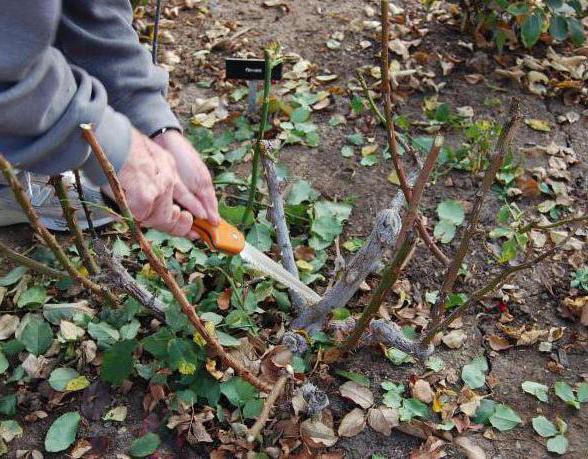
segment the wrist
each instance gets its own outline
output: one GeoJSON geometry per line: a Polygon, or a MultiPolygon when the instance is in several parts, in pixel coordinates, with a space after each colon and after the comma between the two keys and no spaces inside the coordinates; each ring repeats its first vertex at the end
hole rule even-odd
{"type": "Polygon", "coordinates": [[[159,129],[153,133],[149,136],[151,139],[155,139],[161,136],[162,136],[168,132],[176,132],[180,134],[181,134],[181,130],[175,127],[166,127],[159,129]]]}

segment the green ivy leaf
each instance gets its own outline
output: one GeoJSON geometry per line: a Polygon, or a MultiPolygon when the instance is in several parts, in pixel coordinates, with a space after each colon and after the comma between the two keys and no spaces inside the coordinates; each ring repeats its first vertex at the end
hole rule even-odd
{"type": "Polygon", "coordinates": [[[25,347],[27,351],[37,356],[41,355],[47,351],[53,342],[53,333],[49,324],[43,320],[39,315],[30,315],[24,320],[25,322],[24,327],[22,322],[18,339],[25,347]]]}
{"type": "Polygon", "coordinates": [[[573,43],[577,46],[579,46],[583,44],[585,40],[584,28],[581,21],[574,17],[568,17],[567,22],[570,38],[573,43]]]}
{"type": "Polygon", "coordinates": [[[153,433],[147,433],[147,434],[132,441],[130,451],[129,449],[129,454],[134,457],[144,457],[148,456],[152,454],[156,451],[160,444],[160,438],[157,434],[153,433]]]}
{"type": "Polygon", "coordinates": [[[440,371],[445,367],[445,363],[444,362],[440,357],[436,356],[429,356],[425,361],[425,367],[435,372],[439,372],[440,371]]]}
{"type": "Polygon", "coordinates": [[[0,423],[0,441],[4,440],[4,441],[8,443],[12,441],[16,437],[23,435],[23,430],[16,420],[5,420],[0,423]]]}
{"type": "Polygon", "coordinates": [[[354,152],[353,147],[352,147],[348,145],[344,145],[341,149],[341,155],[346,158],[350,158],[354,156],[354,152]]]}
{"type": "Polygon", "coordinates": [[[255,223],[250,230],[247,235],[246,239],[250,244],[254,246],[261,251],[265,252],[270,250],[272,245],[271,228],[266,225],[259,223],[255,223]]]}
{"type": "Polygon", "coordinates": [[[75,440],[79,423],[81,418],[78,412],[69,412],[62,415],[53,422],[46,435],[44,444],[45,446],[45,450],[49,452],[58,452],[66,450],[75,440]]]}
{"type": "Polygon", "coordinates": [[[124,380],[128,378],[132,371],[133,367],[133,358],[132,354],[137,345],[137,341],[133,340],[127,340],[118,342],[113,345],[104,353],[102,366],[101,369],[101,378],[105,381],[115,385],[120,385],[124,380]]]}
{"type": "Polygon", "coordinates": [[[193,342],[180,338],[174,338],[168,342],[168,357],[170,368],[177,370],[184,375],[191,375],[195,374],[200,364],[200,360],[196,351],[196,346],[193,342]]]}
{"type": "Polygon", "coordinates": [[[33,286],[22,293],[19,297],[16,305],[20,308],[27,306],[43,304],[47,299],[47,293],[45,288],[41,286],[33,286]]]}
{"type": "Polygon", "coordinates": [[[0,352],[0,375],[4,374],[5,372],[9,367],[9,363],[7,359],[1,351],[0,352]]]}
{"type": "Polygon", "coordinates": [[[399,415],[400,421],[405,422],[409,422],[415,417],[425,418],[426,419],[430,418],[430,414],[429,407],[425,404],[417,399],[413,398],[409,398],[407,399],[403,399],[402,404],[399,411],[399,415]]]}
{"type": "Polygon", "coordinates": [[[524,392],[534,395],[538,399],[543,402],[548,402],[548,386],[536,382],[530,381],[524,381],[521,385],[524,392]]]}
{"type": "Polygon", "coordinates": [[[579,384],[577,391],[577,398],[580,403],[584,403],[588,402],[588,383],[584,382],[584,383],[579,384]]]}
{"type": "Polygon", "coordinates": [[[538,416],[532,419],[532,424],[535,431],[541,436],[546,438],[555,436],[559,433],[555,425],[544,416],[538,416]]]}
{"type": "Polygon", "coordinates": [[[7,416],[15,416],[17,409],[17,399],[15,394],[8,394],[0,398],[0,413],[7,416]]]}
{"type": "Polygon", "coordinates": [[[354,133],[346,136],[346,138],[347,142],[351,144],[356,146],[360,146],[364,144],[365,142],[363,135],[360,133],[354,133]]]}
{"type": "Polygon", "coordinates": [[[286,203],[290,205],[295,205],[300,204],[304,202],[311,202],[315,200],[320,196],[319,192],[315,190],[309,182],[305,180],[297,180],[291,187],[289,191],[286,199],[286,203]]]}
{"type": "Polygon", "coordinates": [[[294,123],[301,123],[307,121],[310,117],[311,112],[310,109],[301,106],[301,107],[296,108],[290,115],[290,121],[294,123]]]}
{"type": "Polygon", "coordinates": [[[460,201],[456,200],[447,200],[440,203],[437,207],[437,213],[441,221],[442,220],[446,220],[452,223],[457,227],[463,223],[465,214],[463,205],[460,201]]]}
{"type": "Polygon", "coordinates": [[[461,375],[463,381],[472,389],[476,389],[484,386],[485,382],[485,375],[488,370],[488,364],[486,359],[483,355],[475,358],[468,364],[463,367],[461,375]]]}
{"type": "Polygon", "coordinates": [[[558,435],[549,439],[547,442],[547,449],[549,452],[553,452],[561,455],[565,454],[568,448],[569,443],[566,437],[562,435],[558,435]]]}
{"type": "Polygon", "coordinates": [[[0,278],[0,287],[7,287],[17,283],[27,271],[29,269],[22,266],[18,266],[10,271],[4,276],[0,278]]]}
{"type": "Polygon", "coordinates": [[[481,424],[486,425],[490,424],[490,419],[494,413],[496,408],[497,404],[494,400],[484,398],[486,399],[481,400],[479,405],[473,417],[472,416],[472,421],[477,424],[481,424]]]}
{"type": "Polygon", "coordinates": [[[51,388],[57,391],[61,392],[66,391],[67,384],[72,380],[78,377],[79,373],[75,369],[71,368],[63,367],[65,368],[57,368],[52,371],[48,381],[51,388]]]}
{"type": "Polygon", "coordinates": [[[434,237],[439,241],[444,244],[446,244],[452,241],[455,235],[456,231],[456,227],[451,221],[445,220],[441,220],[435,225],[434,230],[434,237]]]}
{"type": "Polygon", "coordinates": [[[112,254],[117,258],[121,258],[126,257],[131,255],[131,251],[127,244],[119,238],[117,237],[113,244],[112,249],[112,254]]]}
{"type": "Polygon", "coordinates": [[[395,365],[401,365],[405,363],[413,363],[414,359],[411,355],[393,347],[387,349],[385,353],[386,357],[395,365]]]}
{"type": "Polygon", "coordinates": [[[542,30],[543,24],[543,18],[541,14],[537,11],[532,14],[528,15],[523,22],[521,26],[521,38],[523,43],[526,48],[530,48],[536,44],[540,36],[542,30]]]}
{"type": "Polygon", "coordinates": [[[568,25],[567,21],[565,17],[560,15],[554,15],[551,19],[549,31],[550,35],[554,38],[559,41],[565,40],[568,34],[568,25]]]}
{"type": "Polygon", "coordinates": [[[491,425],[500,431],[507,431],[512,429],[522,422],[521,418],[518,415],[513,409],[506,405],[502,404],[498,404],[495,408],[494,413],[490,416],[489,420],[491,425]]]}
{"type": "Polygon", "coordinates": [[[119,332],[106,322],[94,323],[92,322],[88,324],[88,332],[92,338],[96,340],[99,348],[104,350],[110,347],[120,339],[120,335],[119,332]]]}
{"type": "Polygon", "coordinates": [[[254,399],[257,394],[256,388],[251,384],[242,378],[234,376],[228,381],[221,383],[220,388],[221,393],[235,406],[241,408],[250,400],[254,399]]]}
{"type": "Polygon", "coordinates": [[[169,341],[174,338],[174,334],[170,330],[168,327],[164,327],[159,330],[151,335],[148,336],[141,341],[141,343],[144,349],[158,359],[163,359],[167,357],[168,352],[167,350],[169,341]]]}
{"type": "Polygon", "coordinates": [[[243,417],[247,419],[256,419],[260,415],[263,408],[264,401],[260,399],[251,399],[246,402],[243,408],[243,417]]]}
{"type": "Polygon", "coordinates": [[[370,386],[370,382],[368,378],[364,375],[358,373],[341,370],[335,370],[335,374],[344,378],[355,382],[363,386],[368,387],[370,386]]]}
{"type": "Polygon", "coordinates": [[[577,409],[580,409],[580,405],[575,395],[574,394],[571,386],[565,382],[561,381],[557,381],[554,385],[555,394],[563,401],[577,409]]]}

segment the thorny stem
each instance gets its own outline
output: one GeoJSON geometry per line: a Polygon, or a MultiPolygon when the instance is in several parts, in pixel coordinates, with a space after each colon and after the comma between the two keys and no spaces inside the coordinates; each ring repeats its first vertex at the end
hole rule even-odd
{"type": "Polygon", "coordinates": [[[18,264],[29,268],[39,273],[61,279],[69,277],[66,272],[60,271],[47,266],[33,259],[20,254],[1,242],[0,243],[0,253],[18,264]]]}
{"type": "Polygon", "coordinates": [[[520,271],[531,268],[553,254],[557,248],[557,245],[548,250],[529,261],[504,270],[493,278],[490,282],[473,293],[465,303],[455,308],[444,320],[437,324],[433,324],[421,341],[421,346],[426,348],[431,342],[437,333],[443,330],[455,320],[464,314],[468,308],[479,301],[485,296],[498,288],[506,282],[510,276],[520,271]]]}
{"type": "Polygon", "coordinates": [[[523,233],[527,232],[531,230],[544,231],[548,230],[569,224],[587,221],[588,219],[588,215],[583,215],[581,216],[575,217],[559,220],[555,222],[549,224],[541,225],[536,222],[532,222],[522,227],[518,232],[523,233]]]}
{"type": "Polygon", "coordinates": [[[0,167],[19,204],[22,208],[35,232],[39,235],[54,254],[59,262],[74,280],[97,295],[105,299],[114,305],[118,303],[117,297],[112,293],[103,287],[95,283],[88,278],[81,275],[80,273],[70,260],[55,238],[41,222],[30,201],[30,200],[16,176],[9,161],[0,153],[0,167]]]}
{"type": "MultiPolygon", "coordinates": [[[[407,203],[411,203],[412,193],[408,184],[407,176],[399,156],[395,128],[392,117],[391,98],[391,89],[389,71],[388,44],[389,42],[389,0],[381,0],[381,22],[382,26],[381,45],[381,63],[382,91],[384,102],[384,114],[386,123],[386,132],[389,150],[393,164],[399,180],[401,189],[406,199],[407,203]]],[[[420,236],[427,246],[438,259],[445,265],[449,265],[449,260],[445,254],[440,250],[428,232],[420,216],[417,218],[417,229],[420,236]]]]}
{"type": "Polygon", "coordinates": [[[249,215],[252,211],[257,192],[257,184],[259,164],[261,152],[262,144],[268,119],[269,109],[269,98],[271,86],[271,77],[274,57],[267,47],[264,51],[265,66],[264,69],[264,80],[262,106],[262,111],[259,129],[255,143],[252,162],[251,177],[249,188],[249,195],[247,205],[241,221],[242,226],[246,222],[249,215]]]}
{"type": "Polygon", "coordinates": [[[288,374],[284,374],[278,379],[265,401],[262,411],[253,426],[249,430],[247,437],[247,441],[251,443],[258,437],[268,420],[272,408],[284,389],[285,386],[288,379],[288,374]]]}
{"type": "Polygon", "coordinates": [[[155,66],[158,62],[158,56],[159,34],[159,27],[161,16],[161,8],[162,0],[156,0],[156,9],[155,13],[153,34],[152,47],[152,61],[155,66]]]}
{"type": "Polygon", "coordinates": [[[385,269],[382,275],[382,278],[373,295],[348,338],[341,344],[341,350],[345,352],[354,348],[358,343],[371,321],[377,313],[382,302],[398,278],[401,271],[408,256],[411,252],[415,242],[414,238],[407,238],[401,245],[391,263],[385,269]]]}
{"type": "Polygon", "coordinates": [[[260,390],[269,393],[273,386],[262,381],[234,358],[228,354],[215,336],[209,332],[196,313],[195,308],[188,300],[184,292],[174,278],[154,252],[131,213],[123,190],[112,165],[100,145],[90,125],[82,124],[81,126],[83,136],[94,152],[107,178],[114,195],[115,200],[128,224],[132,234],[146,256],[151,266],[162,279],[180,305],[183,311],[195,329],[222,360],[238,374],[260,390]]]}
{"type": "Polygon", "coordinates": [[[493,156],[490,160],[490,164],[483,177],[481,185],[476,194],[473,206],[471,211],[457,251],[448,269],[441,287],[439,297],[431,311],[433,326],[439,321],[446,302],[449,295],[453,289],[458,273],[463,261],[468,252],[470,241],[476,230],[480,214],[484,201],[490,190],[496,175],[511,144],[521,119],[520,106],[519,101],[515,98],[512,103],[510,110],[510,119],[504,127],[497,142],[493,156]]]}
{"type": "Polygon", "coordinates": [[[67,195],[67,192],[61,175],[58,175],[51,178],[51,182],[55,190],[58,197],[69,229],[74,238],[74,242],[84,265],[90,274],[94,275],[99,272],[99,268],[94,259],[84,238],[83,232],[80,228],[75,215],[75,210],[72,206],[67,195]]]}
{"type": "Polygon", "coordinates": [[[91,211],[90,211],[85,198],[85,194],[83,188],[79,171],[77,169],[73,171],[75,179],[75,183],[78,196],[84,212],[89,230],[93,239],[97,238],[96,230],[95,229],[91,215],[91,211]]]}
{"type": "Polygon", "coordinates": [[[402,225],[397,237],[395,245],[395,251],[396,255],[391,263],[384,272],[382,279],[370,301],[349,337],[343,344],[343,349],[346,351],[356,346],[368,325],[377,312],[381,303],[398,277],[406,259],[414,246],[415,242],[409,237],[410,231],[413,227],[418,214],[418,207],[425,187],[438,155],[444,139],[438,135],[435,140],[423,168],[419,174],[414,185],[412,195],[412,199],[402,221],[402,225]]]}

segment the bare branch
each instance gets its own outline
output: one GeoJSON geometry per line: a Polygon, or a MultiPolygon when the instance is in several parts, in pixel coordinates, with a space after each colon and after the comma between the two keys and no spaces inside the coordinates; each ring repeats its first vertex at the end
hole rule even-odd
{"type": "Polygon", "coordinates": [[[56,270],[41,263],[33,259],[18,253],[0,241],[0,253],[18,264],[29,268],[39,273],[60,279],[70,277],[67,273],[62,271],[56,270]]]}
{"type": "Polygon", "coordinates": [[[69,274],[72,279],[97,295],[105,299],[114,305],[118,303],[117,297],[105,288],[95,283],[88,278],[81,275],[77,269],[70,260],[55,238],[41,222],[31,203],[29,198],[15,174],[9,161],[0,153],[0,166],[5,177],[9,185],[13,191],[16,199],[27,216],[34,231],[38,234],[51,250],[54,254],[59,262],[69,274]]]}
{"type": "Polygon", "coordinates": [[[509,268],[504,270],[493,278],[485,285],[472,294],[465,303],[455,308],[444,320],[437,324],[433,324],[432,328],[428,329],[425,336],[420,340],[424,347],[430,343],[437,333],[443,330],[455,320],[463,315],[468,308],[480,301],[483,297],[497,289],[505,283],[511,276],[520,271],[528,269],[536,265],[548,257],[552,255],[559,246],[555,246],[531,260],[509,268]]]}
{"type": "MultiPolygon", "coordinates": [[[[270,197],[271,205],[268,209],[270,216],[276,230],[277,240],[280,250],[283,265],[289,272],[297,278],[299,278],[299,273],[295,261],[288,228],[286,221],[283,201],[281,195],[276,171],[274,163],[266,153],[267,146],[264,144],[260,147],[261,153],[261,161],[264,169],[270,197]]],[[[305,303],[301,296],[291,289],[289,293],[296,311],[300,311],[305,303]]]]}
{"type": "Polygon", "coordinates": [[[128,272],[121,263],[111,252],[103,241],[98,238],[93,241],[98,260],[102,269],[102,274],[106,279],[106,281],[132,297],[148,309],[159,319],[165,321],[164,313],[167,306],[134,279],[128,272]]]}
{"type": "Polygon", "coordinates": [[[247,442],[253,442],[258,437],[268,420],[272,408],[284,389],[288,378],[288,374],[283,374],[277,381],[266,399],[262,410],[255,423],[249,430],[247,437],[247,442]]]}
{"type": "MultiPolygon", "coordinates": [[[[412,201],[412,193],[408,183],[407,176],[399,156],[395,128],[392,115],[391,100],[391,90],[389,70],[388,48],[389,44],[389,0],[381,0],[381,22],[382,26],[381,45],[381,63],[382,91],[384,102],[384,115],[386,122],[386,132],[389,150],[394,167],[400,183],[400,187],[408,203],[412,201]]],[[[417,228],[419,235],[438,260],[446,266],[449,264],[449,260],[434,241],[425,226],[421,217],[417,218],[417,228]]]]}
{"type": "Polygon", "coordinates": [[[227,353],[216,337],[207,330],[204,324],[196,313],[195,308],[188,300],[184,292],[171,274],[156,255],[135,220],[128,206],[124,192],[112,165],[99,144],[90,125],[81,125],[83,138],[88,142],[102,167],[115,197],[116,202],[130,228],[132,234],[148,259],[151,266],[163,280],[189,320],[195,329],[207,343],[229,367],[233,368],[235,372],[259,389],[265,392],[271,392],[272,386],[259,379],[232,356],[227,353]]]}
{"type": "Polygon", "coordinates": [[[464,231],[457,251],[448,269],[440,290],[439,298],[431,310],[432,314],[433,324],[438,321],[444,309],[446,301],[454,286],[459,270],[468,251],[470,241],[474,234],[478,223],[481,209],[485,199],[494,181],[496,174],[500,168],[506,154],[509,149],[521,119],[520,106],[519,101],[515,98],[512,103],[510,111],[510,119],[504,127],[497,142],[493,156],[491,157],[489,166],[484,175],[481,185],[476,194],[473,206],[468,218],[466,227],[464,231]]]}

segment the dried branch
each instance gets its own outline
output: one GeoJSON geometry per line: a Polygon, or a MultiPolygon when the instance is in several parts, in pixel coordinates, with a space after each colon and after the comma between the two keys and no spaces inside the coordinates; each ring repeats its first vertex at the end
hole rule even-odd
{"type": "Polygon", "coordinates": [[[581,216],[564,219],[548,224],[541,225],[537,222],[532,222],[522,227],[518,232],[523,233],[533,230],[542,231],[546,231],[562,226],[570,224],[588,221],[588,215],[581,215],[581,216]]]}
{"type": "Polygon", "coordinates": [[[514,98],[510,110],[510,119],[504,127],[497,142],[493,156],[491,157],[489,166],[485,173],[480,187],[476,193],[473,206],[471,211],[456,254],[447,270],[443,283],[440,289],[439,298],[431,310],[434,325],[439,320],[441,315],[444,310],[446,301],[454,286],[460,268],[464,259],[468,252],[470,241],[475,232],[479,219],[481,209],[485,199],[494,181],[496,174],[500,168],[504,158],[511,145],[513,139],[521,119],[520,106],[518,99],[514,98]]]}
{"type": "Polygon", "coordinates": [[[98,142],[91,126],[85,124],[80,126],[82,130],[82,135],[91,147],[99,162],[107,178],[114,195],[117,204],[135,239],[146,256],[151,266],[163,280],[189,320],[195,329],[207,343],[228,366],[233,368],[235,372],[260,390],[270,393],[272,386],[262,381],[233,357],[227,353],[216,337],[207,330],[204,324],[196,313],[195,308],[188,300],[184,292],[174,278],[154,252],[135,220],[128,206],[124,192],[112,165],[98,142]]]}
{"type": "Polygon", "coordinates": [[[18,253],[0,241],[0,253],[18,264],[29,268],[39,273],[60,279],[65,278],[69,276],[66,272],[60,271],[47,266],[33,259],[18,253]]]}
{"type": "MultiPolygon", "coordinates": [[[[389,150],[391,157],[400,185],[400,187],[408,203],[412,201],[412,193],[408,184],[407,176],[399,156],[395,128],[392,115],[391,100],[391,90],[389,70],[388,48],[389,46],[389,0],[381,0],[381,22],[382,26],[381,45],[381,61],[382,93],[384,101],[384,115],[386,122],[386,132],[389,150]]],[[[438,260],[446,266],[449,264],[449,259],[441,250],[428,232],[420,215],[417,220],[417,228],[419,235],[438,260]]]]}
{"type": "Polygon", "coordinates": [[[531,260],[509,268],[504,270],[493,278],[484,286],[474,292],[465,303],[457,307],[442,321],[436,324],[426,331],[426,335],[422,338],[421,342],[423,346],[428,346],[436,334],[443,330],[455,320],[463,315],[467,309],[478,302],[486,295],[494,291],[501,286],[514,274],[520,271],[528,269],[534,266],[553,254],[557,248],[565,245],[560,243],[560,246],[555,246],[539,255],[531,260]]]}
{"type": "Polygon", "coordinates": [[[111,252],[103,241],[98,238],[93,241],[98,261],[102,269],[101,275],[105,278],[107,283],[131,296],[154,314],[160,320],[165,321],[164,313],[167,308],[167,306],[134,279],[128,272],[121,263],[111,252]]]}
{"type": "Polygon", "coordinates": [[[288,374],[284,374],[278,379],[265,401],[262,411],[254,424],[249,430],[247,437],[247,441],[251,443],[258,437],[268,420],[272,408],[284,389],[285,386],[288,379],[288,374]]]}
{"type": "MultiPolygon", "coordinates": [[[[265,152],[267,146],[263,145],[260,149],[261,153],[261,161],[264,169],[270,197],[271,205],[268,209],[271,220],[276,230],[277,241],[279,246],[283,265],[285,269],[297,278],[299,278],[299,273],[295,261],[288,228],[286,221],[283,201],[280,192],[277,175],[274,163],[265,152]]],[[[299,311],[304,306],[305,302],[303,298],[293,290],[291,288],[289,291],[295,311],[299,311]]]]}
{"type": "Polygon", "coordinates": [[[257,184],[259,164],[263,140],[268,120],[269,108],[269,100],[271,85],[271,76],[275,57],[270,49],[266,48],[264,51],[265,66],[264,67],[264,80],[262,106],[262,111],[259,129],[254,146],[254,150],[252,162],[251,177],[247,206],[242,218],[241,224],[245,223],[249,215],[252,211],[257,192],[257,184]]]}
{"type": "Polygon", "coordinates": [[[41,222],[31,203],[29,198],[15,174],[9,161],[0,153],[0,166],[5,177],[14,194],[17,201],[20,205],[27,216],[33,229],[41,238],[54,254],[59,262],[68,273],[73,280],[114,305],[118,303],[117,297],[108,290],[92,281],[88,278],[81,275],[59,244],[56,239],[41,222]]]}
{"type": "Polygon", "coordinates": [[[372,320],[376,315],[383,301],[398,278],[408,256],[411,252],[414,246],[415,242],[414,238],[407,238],[400,247],[392,261],[385,269],[380,282],[371,298],[369,303],[365,308],[362,314],[348,338],[341,344],[341,350],[346,352],[354,348],[358,343],[364,332],[372,320]]]}
{"type": "Polygon", "coordinates": [[[74,242],[84,265],[90,274],[94,275],[98,273],[99,269],[94,259],[84,238],[83,232],[80,228],[75,215],[75,210],[72,206],[67,195],[67,192],[61,175],[58,175],[51,178],[51,183],[55,189],[57,195],[59,199],[68,227],[74,238],[74,242]]]}

